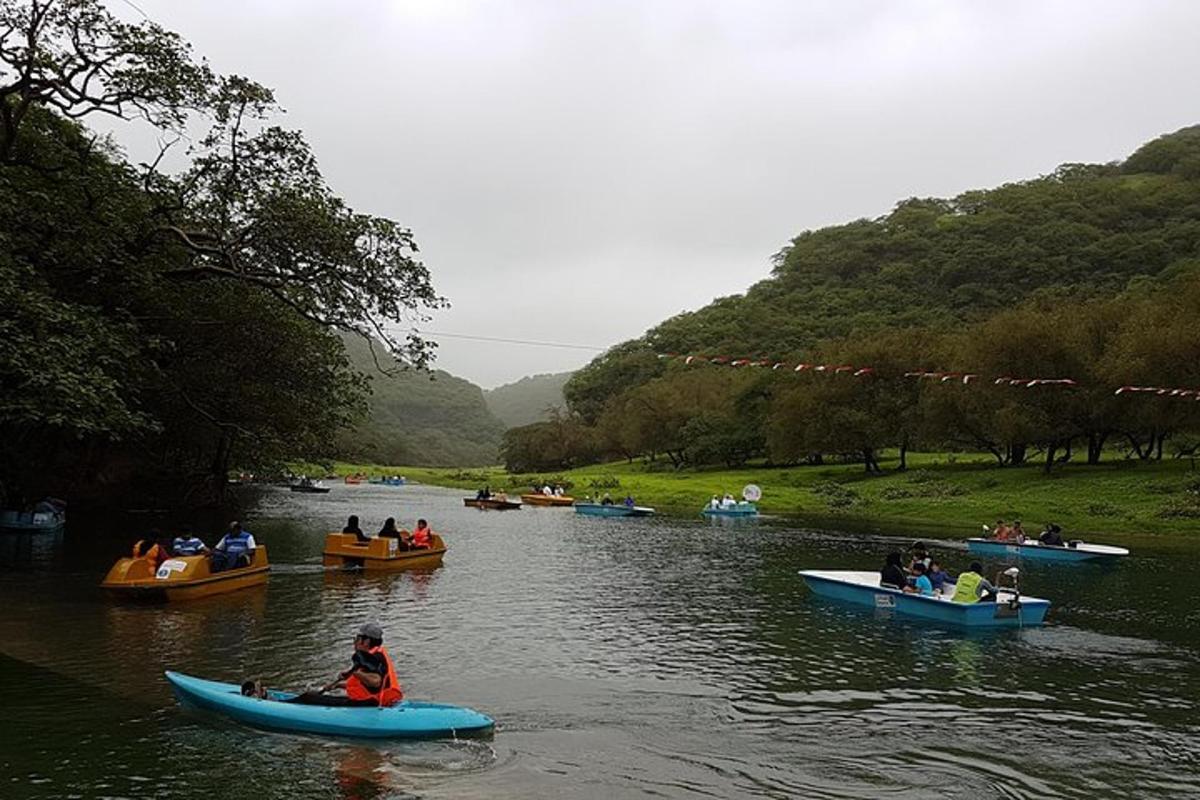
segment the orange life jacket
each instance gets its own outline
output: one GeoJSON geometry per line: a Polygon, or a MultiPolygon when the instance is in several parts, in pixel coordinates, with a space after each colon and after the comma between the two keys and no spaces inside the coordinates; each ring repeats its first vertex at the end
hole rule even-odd
{"type": "Polygon", "coordinates": [[[376,699],[380,706],[391,706],[403,699],[403,693],[397,678],[392,660],[383,647],[379,646],[366,651],[373,655],[382,655],[386,665],[386,673],[379,690],[374,691],[368,688],[356,675],[352,674],[347,678],[345,687],[347,696],[351,699],[356,700],[376,699]]]}
{"type": "Polygon", "coordinates": [[[427,527],[425,528],[419,528],[414,531],[412,537],[412,543],[415,548],[429,548],[431,545],[431,530],[427,527]]]}
{"type": "Polygon", "coordinates": [[[143,555],[141,552],[142,545],[144,544],[144,540],[139,540],[133,545],[132,552],[132,558],[137,559],[141,558],[149,561],[153,561],[157,562],[159,559],[160,549],[157,543],[151,545],[151,546],[143,555]]]}

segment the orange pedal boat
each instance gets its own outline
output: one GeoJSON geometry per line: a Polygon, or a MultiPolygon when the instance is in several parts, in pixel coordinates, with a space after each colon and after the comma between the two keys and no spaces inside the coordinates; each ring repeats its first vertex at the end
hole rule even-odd
{"type": "Polygon", "coordinates": [[[259,544],[255,550],[253,562],[248,566],[212,573],[210,558],[205,555],[170,557],[156,567],[153,562],[145,558],[126,557],[118,560],[101,584],[102,588],[127,597],[151,599],[188,600],[265,584],[270,570],[266,546],[259,544]]]}
{"type": "Polygon", "coordinates": [[[520,494],[522,502],[528,505],[539,506],[556,506],[569,507],[573,505],[575,501],[573,497],[569,496],[564,496],[546,495],[541,493],[520,494]]]}
{"type": "Polygon", "coordinates": [[[367,542],[359,542],[354,534],[328,533],[322,558],[325,565],[376,570],[393,570],[439,566],[447,549],[440,535],[432,534],[430,548],[402,550],[398,539],[391,537],[373,537],[367,542]]]}

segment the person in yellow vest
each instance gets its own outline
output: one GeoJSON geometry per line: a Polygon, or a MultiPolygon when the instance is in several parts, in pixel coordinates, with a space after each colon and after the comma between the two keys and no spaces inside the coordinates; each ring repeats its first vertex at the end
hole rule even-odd
{"type": "Polygon", "coordinates": [[[968,570],[959,575],[955,585],[955,591],[951,601],[963,603],[990,602],[996,600],[996,588],[982,574],[983,568],[979,561],[970,563],[968,570]]]}

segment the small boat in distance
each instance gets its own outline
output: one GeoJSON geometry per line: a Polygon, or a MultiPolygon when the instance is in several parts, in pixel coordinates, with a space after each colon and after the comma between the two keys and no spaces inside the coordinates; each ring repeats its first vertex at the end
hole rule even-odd
{"type": "Polygon", "coordinates": [[[493,730],[494,722],[490,717],[468,708],[446,704],[404,700],[393,706],[341,707],[321,706],[283,702],[297,695],[291,692],[270,691],[266,698],[241,695],[240,685],[206,680],[169,671],[165,675],[181,703],[215,712],[245,724],[275,730],[337,736],[384,739],[404,739],[458,737],[465,735],[485,735],[493,730]]]}
{"type": "Polygon", "coordinates": [[[656,513],[654,507],[630,506],[622,504],[576,503],[574,507],[577,514],[608,517],[638,517],[651,516],[656,513]]]}
{"type": "Polygon", "coordinates": [[[345,476],[343,480],[345,484],[361,484],[367,481],[366,475],[359,473],[345,476]]]}
{"type": "Polygon", "coordinates": [[[1009,541],[971,537],[966,540],[969,552],[985,556],[1008,558],[1048,560],[1064,562],[1075,562],[1118,559],[1129,555],[1129,550],[1125,548],[1073,541],[1061,546],[1044,544],[1036,540],[1027,540],[1023,542],[1009,541]]]}
{"type": "Polygon", "coordinates": [[[290,484],[289,488],[291,492],[310,493],[328,493],[331,488],[326,486],[320,481],[313,481],[307,478],[302,478],[299,482],[290,484]]]}
{"type": "Polygon", "coordinates": [[[361,568],[371,570],[395,570],[411,568],[432,567],[439,566],[446,551],[445,543],[439,535],[432,534],[430,548],[400,550],[398,538],[373,536],[368,542],[359,542],[355,534],[331,533],[327,534],[323,554],[323,565],[347,568],[361,568]]]}
{"type": "Polygon", "coordinates": [[[572,506],[575,501],[574,497],[562,495],[547,495],[543,493],[529,493],[520,495],[521,501],[528,505],[540,506],[567,507],[572,506]]]}
{"type": "Polygon", "coordinates": [[[25,512],[13,510],[0,510],[0,534],[54,534],[62,531],[65,525],[66,502],[52,498],[48,498],[36,504],[31,511],[25,512]]]}
{"type": "Polygon", "coordinates": [[[1041,625],[1051,604],[1047,600],[1022,595],[1013,588],[999,587],[997,600],[993,602],[962,603],[951,600],[956,586],[946,583],[942,595],[926,596],[880,585],[880,572],[837,570],[801,570],[800,574],[812,592],[831,599],[963,627],[1017,627],[1041,625]]]}
{"type": "Polygon", "coordinates": [[[463,499],[465,506],[488,510],[519,510],[521,507],[521,503],[493,497],[489,498],[482,498],[468,497],[463,499]]]}
{"type": "Polygon", "coordinates": [[[706,516],[746,517],[751,516],[757,516],[759,512],[755,504],[743,501],[731,506],[724,507],[720,506],[706,506],[701,513],[706,516]]]}
{"type": "Polygon", "coordinates": [[[270,569],[265,545],[259,544],[255,550],[253,562],[247,566],[212,573],[209,555],[173,556],[156,567],[151,559],[126,557],[118,560],[101,584],[102,588],[124,597],[146,599],[188,600],[265,584],[270,569]]]}

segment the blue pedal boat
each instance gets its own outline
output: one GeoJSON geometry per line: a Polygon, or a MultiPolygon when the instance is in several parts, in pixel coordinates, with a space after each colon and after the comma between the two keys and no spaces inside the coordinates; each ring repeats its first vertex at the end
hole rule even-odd
{"type": "Polygon", "coordinates": [[[637,506],[627,506],[620,504],[576,503],[574,507],[577,514],[608,517],[638,517],[651,516],[656,513],[654,508],[637,506]]]}
{"type": "Polygon", "coordinates": [[[966,540],[969,552],[983,556],[1012,559],[1033,559],[1066,562],[1076,562],[1118,559],[1129,555],[1129,550],[1125,548],[1079,542],[1063,546],[1046,545],[1032,539],[1021,543],[972,537],[966,540]]]}
{"type": "Polygon", "coordinates": [[[955,586],[946,583],[944,595],[923,596],[880,585],[880,574],[876,572],[849,571],[801,570],[800,574],[811,591],[823,597],[873,608],[890,610],[901,615],[931,620],[951,625],[974,628],[1041,626],[1051,603],[1044,599],[1015,594],[1011,589],[1000,588],[996,602],[959,603],[951,601],[955,586]]]}
{"type": "Polygon", "coordinates": [[[361,738],[390,739],[446,738],[490,733],[495,723],[490,717],[468,708],[453,705],[405,700],[390,707],[338,707],[292,704],[280,701],[296,696],[295,693],[271,691],[267,699],[243,696],[238,685],[206,680],[167,670],[166,676],[181,703],[215,712],[249,725],[283,731],[361,738]]]}
{"type": "Polygon", "coordinates": [[[707,506],[700,512],[705,516],[740,517],[757,516],[759,512],[755,504],[751,503],[741,502],[735,505],[727,507],[717,507],[707,506]]]}

